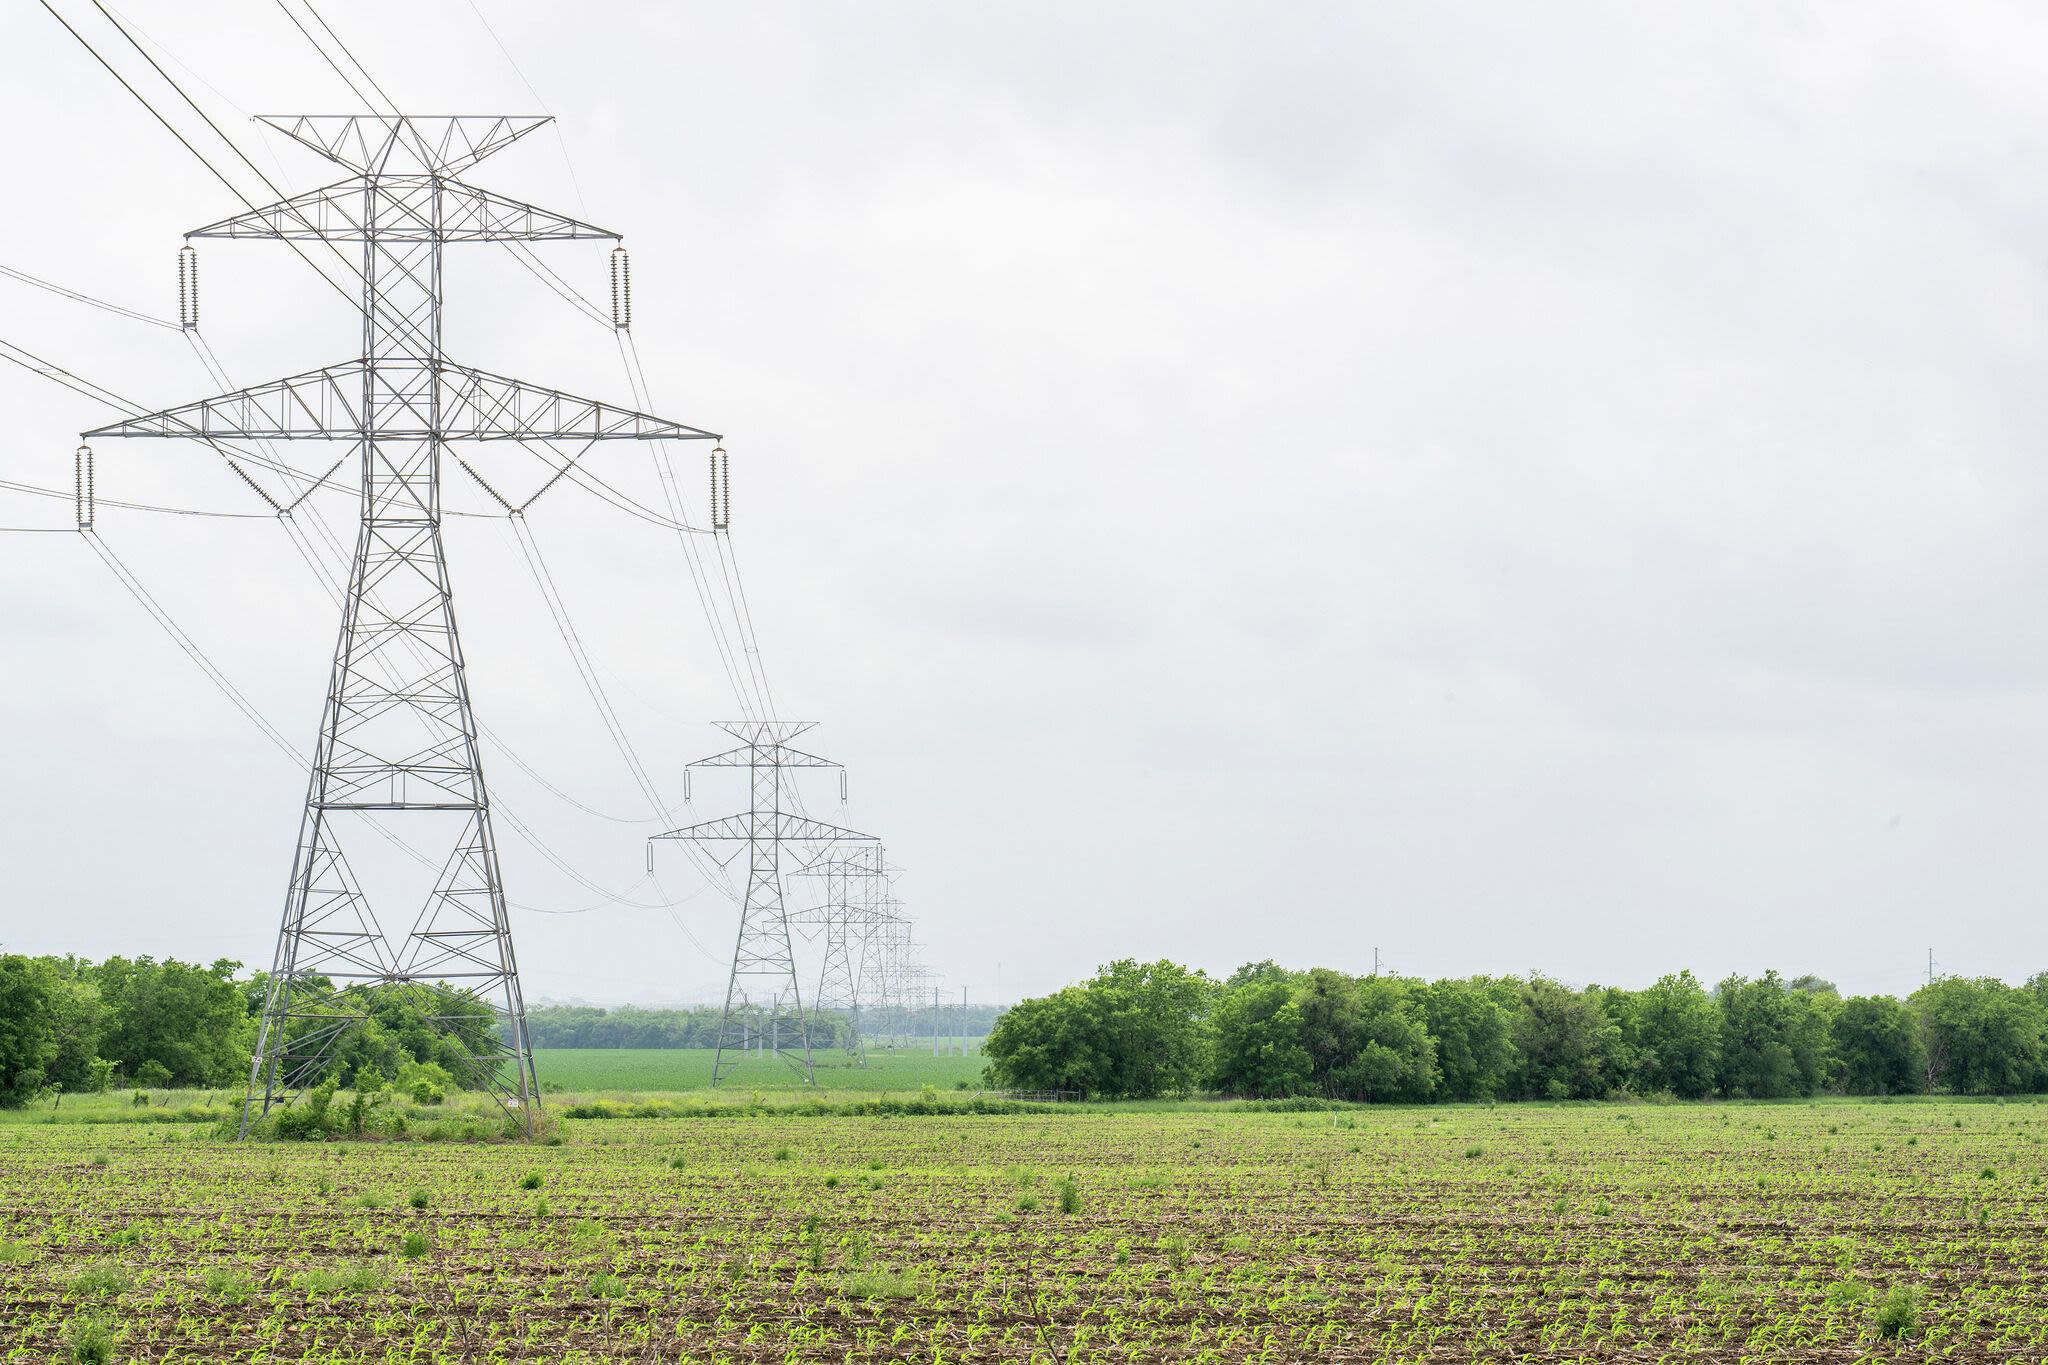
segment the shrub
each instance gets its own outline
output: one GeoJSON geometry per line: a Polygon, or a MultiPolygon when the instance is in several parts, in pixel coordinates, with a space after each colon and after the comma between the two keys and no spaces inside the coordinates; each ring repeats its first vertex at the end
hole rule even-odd
{"type": "Polygon", "coordinates": [[[601,1272],[591,1276],[588,1282],[588,1291],[593,1298],[622,1298],[626,1292],[626,1285],[622,1279],[610,1273],[601,1272]]]}
{"type": "Polygon", "coordinates": [[[374,1126],[375,1111],[382,1105],[387,1097],[381,1093],[382,1084],[379,1080],[375,1089],[367,1088],[365,1082],[376,1079],[374,1069],[366,1069],[365,1077],[359,1081],[344,1112],[343,1125],[348,1132],[358,1137],[365,1136],[374,1126]]]}
{"type": "Polygon", "coordinates": [[[1056,1186],[1059,1202],[1060,1212],[1065,1215],[1075,1215],[1083,1210],[1084,1202],[1074,1179],[1071,1175],[1060,1180],[1056,1186]]]}
{"type": "Polygon", "coordinates": [[[400,1253],[406,1260],[418,1260],[426,1256],[430,1248],[428,1238],[421,1232],[415,1231],[406,1234],[400,1241],[400,1253]]]}
{"type": "Polygon", "coordinates": [[[272,1121],[272,1132],[277,1138],[285,1140],[318,1140],[336,1130],[339,1124],[329,1112],[338,1087],[337,1079],[331,1076],[307,1094],[303,1104],[289,1103],[277,1112],[272,1121]]]}
{"type": "Polygon", "coordinates": [[[1902,1285],[1893,1285],[1873,1313],[1872,1326],[1881,1339],[1896,1339],[1910,1335],[1916,1324],[1919,1305],[1919,1295],[1913,1287],[1902,1285]]]}
{"type": "Polygon", "coordinates": [[[437,1063],[409,1060],[399,1070],[392,1084],[396,1089],[412,1098],[416,1104],[431,1105],[443,1103],[446,1092],[460,1088],[453,1074],[437,1063]]]}
{"type": "Polygon", "coordinates": [[[520,1180],[519,1188],[526,1190],[535,1190],[541,1188],[544,1178],[538,1173],[529,1173],[520,1180]]]}
{"type": "Polygon", "coordinates": [[[1463,1155],[1466,1160],[1473,1160],[1482,1156],[1484,1151],[1484,1147],[1478,1144],[1473,1144],[1465,1149],[1463,1155]]]}
{"type": "Polygon", "coordinates": [[[65,1328],[64,1339],[68,1360],[77,1365],[108,1365],[114,1358],[114,1336],[102,1318],[95,1317],[73,1319],[65,1328]]]}
{"type": "Polygon", "coordinates": [[[431,1192],[424,1188],[416,1188],[411,1193],[408,1200],[410,1207],[417,1210],[427,1209],[431,1203],[431,1192]]]}
{"type": "Polygon", "coordinates": [[[1037,1211],[1041,1203],[1035,1194],[1024,1194],[1017,1198],[1014,1205],[1015,1210],[1020,1213],[1028,1213],[1037,1211]]]}

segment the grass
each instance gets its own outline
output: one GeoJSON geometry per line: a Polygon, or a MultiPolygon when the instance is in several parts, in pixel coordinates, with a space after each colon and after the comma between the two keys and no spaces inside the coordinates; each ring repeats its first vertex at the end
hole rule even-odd
{"type": "Polygon", "coordinates": [[[132,1286],[134,1278],[131,1272],[119,1265],[103,1263],[86,1267],[70,1281],[70,1289],[73,1294],[84,1296],[113,1296],[124,1292],[132,1286]]]}
{"type": "Polygon", "coordinates": [[[244,1303],[254,1296],[256,1289],[255,1281],[250,1275],[224,1267],[215,1267],[208,1270],[203,1281],[208,1294],[232,1304],[244,1303]]]}
{"type": "Polygon", "coordinates": [[[886,1269],[859,1272],[846,1276],[842,1282],[842,1289],[847,1297],[859,1299],[892,1299],[915,1298],[923,1291],[924,1285],[919,1277],[909,1272],[886,1269]]]}
{"type": "Polygon", "coordinates": [[[368,1293],[384,1288],[388,1278],[380,1268],[369,1265],[309,1269],[292,1276],[290,1282],[293,1287],[311,1298],[347,1293],[368,1293]]]}

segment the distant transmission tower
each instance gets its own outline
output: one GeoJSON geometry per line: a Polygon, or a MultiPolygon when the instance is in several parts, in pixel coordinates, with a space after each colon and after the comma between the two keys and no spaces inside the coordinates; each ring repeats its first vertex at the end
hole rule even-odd
{"type": "Polygon", "coordinates": [[[849,854],[819,859],[794,874],[824,881],[824,898],[818,906],[792,916],[793,921],[821,926],[822,950],[818,988],[813,1001],[813,1016],[842,1013],[848,1026],[844,1050],[862,1066],[866,1065],[863,985],[875,974],[870,964],[880,960],[879,926],[890,912],[883,907],[882,849],[877,845],[857,849],[849,854]]]}
{"type": "Polygon", "coordinates": [[[722,1018],[712,1081],[717,1086],[744,1056],[749,1040],[746,1019],[750,1010],[766,1009],[768,1017],[755,1041],[758,1054],[780,1057],[801,1072],[807,1084],[815,1075],[790,932],[790,918],[784,896],[782,850],[784,844],[825,845],[849,841],[872,842],[870,836],[816,821],[797,813],[798,795],[786,770],[812,768],[843,768],[841,764],[788,747],[787,741],[813,727],[814,722],[740,721],[717,724],[743,742],[739,747],[694,762],[686,768],[686,797],[689,771],[704,767],[744,767],[751,772],[751,808],[746,813],[685,827],[655,837],[713,844],[744,844],[748,858],[748,877],[741,904],[739,929],[722,1018]]]}
{"type": "Polygon", "coordinates": [[[440,530],[442,453],[448,442],[711,438],[711,433],[455,364],[442,355],[443,244],[617,238],[618,234],[462,184],[454,176],[551,120],[539,116],[313,116],[262,121],[354,172],[353,178],[186,234],[332,244],[337,258],[361,275],[362,355],[325,368],[106,427],[86,435],[350,441],[360,464],[360,531],[243,1118],[319,1078],[345,1036],[391,993],[454,1045],[469,1084],[490,1087],[531,1133],[537,1086],[440,530]],[[395,942],[380,926],[375,908],[394,902],[414,919],[409,935],[395,942]]]}

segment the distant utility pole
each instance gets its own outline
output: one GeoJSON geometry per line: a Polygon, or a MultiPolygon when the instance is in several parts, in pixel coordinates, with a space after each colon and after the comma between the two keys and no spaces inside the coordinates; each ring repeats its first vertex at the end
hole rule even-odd
{"type": "MultiPolygon", "coordinates": [[[[530,1133],[539,1099],[442,536],[442,472],[450,443],[712,438],[708,432],[457,364],[442,349],[443,249],[447,243],[617,239],[619,234],[463,184],[456,176],[552,119],[542,116],[335,116],[264,117],[260,121],[345,168],[350,179],[186,233],[198,237],[317,243],[358,279],[361,353],[319,369],[109,425],[85,436],[346,442],[335,468],[284,504],[234,467],[283,517],[353,459],[360,522],[348,590],[241,1122],[318,1080],[377,1001],[394,1000],[451,1044],[465,1083],[489,1088],[530,1133]],[[379,913],[412,926],[402,939],[385,931],[379,913]]],[[[180,252],[181,323],[197,326],[196,257],[189,246],[180,252]]],[[[318,269],[329,260],[296,247],[318,269]]]]}
{"type": "Polygon", "coordinates": [[[1927,954],[1927,983],[1930,987],[1934,981],[1935,969],[1934,950],[1930,947],[1927,954]]]}
{"type": "Polygon", "coordinates": [[[809,1033],[802,1006],[783,887],[782,850],[785,844],[830,845],[843,842],[873,843],[871,836],[816,821],[790,810],[798,795],[784,771],[807,768],[843,769],[841,764],[789,747],[787,741],[813,727],[814,722],[722,721],[718,726],[742,741],[740,746],[689,764],[684,774],[687,801],[689,771],[704,767],[748,768],[751,776],[751,808],[747,812],[670,831],[656,838],[746,845],[749,877],[742,896],[739,928],[721,1024],[712,1084],[719,1085],[746,1048],[745,1016],[750,1006],[766,1006],[768,1019],[756,1044],[757,1055],[782,1057],[810,1083],[815,1079],[809,1033]]]}

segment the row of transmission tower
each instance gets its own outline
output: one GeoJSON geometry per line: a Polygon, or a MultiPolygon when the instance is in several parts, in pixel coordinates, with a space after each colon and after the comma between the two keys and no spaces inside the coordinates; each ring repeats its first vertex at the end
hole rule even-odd
{"type": "MultiPolygon", "coordinates": [[[[247,1091],[241,1127],[331,1072],[351,1033],[395,1006],[432,1028],[470,1086],[491,1091],[530,1134],[540,1099],[443,534],[443,473],[453,460],[517,520],[525,510],[498,493],[503,477],[454,454],[470,442],[543,454],[561,478],[597,440],[711,440],[714,432],[460,364],[443,347],[444,251],[449,245],[619,239],[619,234],[464,182],[470,168],[551,121],[545,117],[393,115],[277,116],[260,121],[345,170],[345,179],[191,230],[180,253],[181,324],[197,327],[195,238],[283,242],[332,280],[338,264],[360,316],[360,352],[318,369],[96,427],[85,438],[184,438],[277,469],[268,442],[338,442],[341,457],[320,476],[289,470],[312,488],[348,487],[356,494],[357,536],[247,1091]]],[[[790,745],[810,724],[764,718],[722,724],[737,744],[688,766],[746,770],[749,809],[661,834],[745,865],[713,1083],[748,1056],[781,1058],[811,1080],[819,1021],[837,1020],[826,1041],[864,1058],[868,1046],[903,1037],[923,976],[879,840],[808,816],[796,774],[839,765],[790,745]],[[810,989],[799,978],[793,930],[821,941],[824,964],[810,989]],[[823,900],[791,908],[789,884],[822,885],[823,900]]],[[[709,535],[728,533],[723,447],[713,453],[709,535]]],[[[611,256],[614,327],[630,327],[630,286],[622,250],[611,256]]]]}
{"type": "Polygon", "coordinates": [[[679,828],[657,837],[707,847],[722,864],[745,860],[736,942],[722,1010],[712,1084],[719,1085],[746,1059],[782,1059],[808,1083],[815,1080],[816,1053],[837,1047],[864,1065],[870,1034],[878,1040],[900,1038],[925,973],[917,961],[909,924],[890,888],[894,873],[880,841],[872,836],[815,819],[806,813],[796,774],[817,769],[837,770],[844,800],[844,767],[788,742],[814,727],[812,722],[734,721],[719,726],[741,743],[688,765],[684,790],[689,800],[689,774],[700,769],[745,769],[750,802],[744,812],[679,828]],[[806,992],[796,947],[799,936],[819,947],[816,985],[806,992]],[[800,879],[822,892],[813,904],[792,906],[791,882],[800,879]]]}

